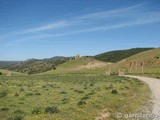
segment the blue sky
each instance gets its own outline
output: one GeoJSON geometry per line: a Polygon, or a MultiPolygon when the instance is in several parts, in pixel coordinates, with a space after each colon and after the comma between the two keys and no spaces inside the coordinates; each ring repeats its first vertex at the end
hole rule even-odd
{"type": "Polygon", "coordinates": [[[137,47],[160,47],[160,0],[0,0],[0,60],[25,60],[31,58],[46,58],[56,56],[72,56],[77,54],[84,55],[93,55],[104,52],[112,50],[125,49],[137,47]]]}

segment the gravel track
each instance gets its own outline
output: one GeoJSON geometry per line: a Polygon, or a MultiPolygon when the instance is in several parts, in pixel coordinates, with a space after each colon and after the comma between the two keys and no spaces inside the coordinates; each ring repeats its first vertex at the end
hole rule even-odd
{"type": "Polygon", "coordinates": [[[153,120],[160,120],[160,79],[151,78],[138,76],[131,76],[127,75],[126,77],[129,77],[136,78],[145,82],[148,84],[151,90],[153,97],[153,101],[152,114],[156,115],[159,117],[153,120]]]}

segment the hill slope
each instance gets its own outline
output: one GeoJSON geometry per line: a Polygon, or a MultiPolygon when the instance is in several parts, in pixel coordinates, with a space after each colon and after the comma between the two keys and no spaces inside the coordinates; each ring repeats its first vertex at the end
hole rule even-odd
{"type": "Polygon", "coordinates": [[[3,69],[0,69],[0,75],[12,76],[13,75],[24,75],[21,73],[12,71],[3,69]]]}
{"type": "Polygon", "coordinates": [[[61,57],[52,57],[54,58],[42,59],[30,59],[23,62],[19,62],[19,63],[11,65],[6,67],[6,69],[15,71],[23,73],[31,74],[35,74],[47,71],[52,69],[56,69],[56,66],[65,62],[71,58],[61,57]]]}
{"type": "Polygon", "coordinates": [[[57,66],[57,69],[53,71],[53,70],[48,71],[44,73],[41,74],[50,74],[57,73],[55,74],[59,73],[57,74],[62,73],[62,74],[65,73],[74,72],[78,71],[76,72],[83,70],[91,70],[97,68],[101,68],[109,64],[111,63],[109,63],[100,61],[90,57],[81,57],[79,58],[70,60],[62,64],[57,66]]]}
{"type": "Polygon", "coordinates": [[[96,59],[101,61],[110,62],[117,62],[122,60],[126,58],[141,52],[146,51],[154,48],[133,48],[131,49],[123,50],[119,50],[107,52],[105,53],[99,54],[93,57],[96,59]]]}
{"type": "Polygon", "coordinates": [[[146,74],[155,74],[160,75],[160,48],[155,48],[157,49],[153,49],[146,51],[142,52],[137,54],[124,59],[117,63],[110,65],[109,68],[113,69],[111,70],[116,70],[116,71],[120,70],[126,73],[142,73],[142,72],[146,74]],[[143,64],[143,71],[142,68],[142,62],[143,64]]]}
{"type": "Polygon", "coordinates": [[[21,62],[22,61],[0,61],[0,68],[4,68],[17,64],[21,62]]]}

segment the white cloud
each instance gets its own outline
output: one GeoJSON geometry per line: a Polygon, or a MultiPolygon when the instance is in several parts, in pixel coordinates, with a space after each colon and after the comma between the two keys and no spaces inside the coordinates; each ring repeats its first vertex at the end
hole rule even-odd
{"type": "Polygon", "coordinates": [[[136,5],[124,8],[120,8],[111,10],[103,11],[91,13],[79,16],[78,16],[74,19],[83,19],[81,20],[86,19],[100,19],[108,17],[119,16],[123,15],[134,10],[136,10],[137,12],[138,8],[139,8],[145,5],[143,4],[139,4],[137,5],[136,5]]]}
{"type": "Polygon", "coordinates": [[[35,32],[44,30],[55,29],[68,26],[71,24],[67,21],[57,21],[59,22],[55,22],[50,24],[39,26],[34,28],[30,28],[30,29],[24,31],[23,33],[35,32]]]}
{"type": "Polygon", "coordinates": [[[64,33],[55,34],[51,35],[48,35],[48,37],[55,36],[61,36],[70,35],[82,33],[87,32],[91,32],[103,30],[119,29],[125,27],[133,26],[138,25],[148,24],[153,23],[160,22],[160,12],[155,12],[146,17],[137,19],[135,20],[124,23],[120,23],[115,25],[106,25],[98,27],[94,27],[86,29],[83,29],[71,31],[64,33]]]}
{"type": "MultiPolygon", "coordinates": [[[[90,13],[81,15],[73,16],[72,18],[68,19],[61,20],[52,23],[39,26],[36,26],[32,28],[28,28],[28,29],[17,32],[12,32],[7,34],[0,37],[0,40],[5,37],[10,36],[16,35],[29,33],[31,35],[29,36],[34,36],[33,38],[40,35],[39,32],[44,32],[45,34],[45,31],[50,30],[54,34],[51,35],[46,33],[46,35],[40,37],[46,38],[45,37],[61,36],[77,34],[87,32],[91,32],[103,30],[118,29],[124,27],[138,25],[153,23],[160,22],[160,12],[149,11],[145,9],[143,9],[145,5],[146,4],[139,4],[137,5],[136,5],[128,7],[115,9],[111,10],[95,12],[90,13]],[[64,32],[62,33],[54,33],[54,29],[55,31],[57,29],[63,29],[64,32]],[[87,21],[90,25],[91,26],[87,26],[83,24],[82,24],[80,28],[78,27],[76,27],[80,25],[80,23],[87,23],[87,21]],[[74,28],[69,31],[67,29],[67,31],[63,28],[69,27],[73,27],[74,25],[74,28]],[[108,20],[112,22],[114,21],[116,23],[109,24],[111,23],[105,22],[108,20]],[[118,21],[116,20],[120,18],[122,18],[122,21],[118,21]],[[36,35],[34,34],[35,32],[36,34],[36,35]]],[[[28,38],[30,37],[25,36],[28,38]]]]}
{"type": "Polygon", "coordinates": [[[111,10],[95,12],[90,13],[82,15],[74,16],[72,18],[64,20],[62,20],[55,22],[39,26],[36,26],[32,28],[28,28],[28,29],[17,32],[12,32],[8,34],[5,35],[15,35],[28,33],[32,33],[41,31],[50,30],[58,29],[71,26],[75,25],[77,22],[77,24],[81,22],[85,22],[86,19],[90,19],[90,23],[92,21],[94,21],[94,19],[105,19],[106,17],[111,18],[114,16],[118,17],[123,16],[129,12],[133,10],[137,10],[137,8],[139,8],[143,6],[145,4],[140,4],[136,5],[124,8],[120,8],[111,10]]]}

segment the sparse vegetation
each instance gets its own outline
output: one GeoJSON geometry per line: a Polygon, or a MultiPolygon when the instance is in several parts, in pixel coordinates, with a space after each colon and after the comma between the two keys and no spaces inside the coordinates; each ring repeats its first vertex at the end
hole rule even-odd
{"type": "Polygon", "coordinates": [[[4,91],[0,92],[0,98],[6,97],[7,95],[7,91],[4,91]]]}
{"type": "Polygon", "coordinates": [[[1,111],[8,111],[10,109],[8,108],[5,107],[1,108],[1,111]]]}
{"type": "MultiPolygon", "coordinates": [[[[43,60],[35,59],[31,59],[26,61],[20,62],[13,62],[13,65],[12,62],[7,63],[9,64],[6,63],[5,68],[4,66],[2,66],[6,69],[15,71],[23,73],[32,74],[34,74],[44,72],[50,70],[54,70],[57,68],[55,67],[65,62],[71,58],[59,57],[54,57],[56,58],[42,59],[43,60]]],[[[5,63],[4,62],[0,62],[0,69],[1,67],[1,63],[5,63]]]]}
{"type": "MultiPolygon", "coordinates": [[[[123,77],[118,76],[118,70],[121,68],[129,72],[127,67],[128,61],[139,60],[141,61],[145,59],[145,67],[144,74],[138,73],[135,74],[140,75],[152,75],[157,78],[159,74],[154,74],[159,72],[159,54],[159,50],[149,50],[142,54],[138,54],[128,58],[126,58],[127,62],[125,61],[119,62],[121,63],[112,64],[98,68],[88,68],[82,67],[87,65],[90,63],[95,63],[99,61],[89,57],[83,57],[75,59],[70,60],[61,65],[57,65],[56,70],[51,70],[47,72],[35,75],[22,75],[15,72],[13,76],[9,76],[1,75],[0,78],[0,116],[2,119],[19,120],[27,119],[32,120],[51,119],[64,120],[62,119],[90,120],[95,119],[99,112],[100,111],[106,108],[110,114],[110,120],[116,120],[116,115],[118,112],[125,113],[131,112],[132,113],[136,113],[145,105],[149,105],[148,103],[150,91],[147,85],[140,80],[123,77]],[[105,72],[112,67],[111,74],[106,76],[105,72]],[[148,59],[143,56],[149,55],[148,59]],[[84,69],[79,69],[81,67],[84,69]],[[155,62],[153,65],[153,61],[155,62]]],[[[3,74],[11,71],[5,70],[6,71],[1,70],[3,74]]],[[[140,67],[138,70],[140,71],[140,67]]]]}
{"type": "Polygon", "coordinates": [[[1,83],[3,83],[3,86],[0,86],[1,93],[0,104],[1,108],[0,113],[1,118],[4,119],[18,120],[29,119],[39,120],[42,118],[48,118],[48,117],[61,120],[62,119],[75,119],[79,120],[88,119],[94,119],[98,115],[98,111],[100,111],[105,108],[108,108],[111,114],[115,117],[117,112],[126,112],[128,111],[134,112],[143,104],[147,101],[147,97],[149,89],[147,85],[143,84],[139,80],[122,77],[114,76],[96,75],[78,74],[53,75],[44,75],[22,76],[11,76],[13,77],[1,76],[0,79],[1,83]],[[139,91],[137,92],[135,97],[132,101],[132,103],[129,103],[130,99],[132,98],[135,91],[139,91]],[[15,93],[17,93],[12,91],[17,91],[18,96],[15,97],[15,93]],[[117,109],[117,105],[124,110],[117,109]],[[129,88],[129,91],[125,86],[126,84],[129,88]],[[129,109],[124,106],[128,104],[129,109]],[[88,89],[83,89],[85,85],[88,89]]]}
{"type": "Polygon", "coordinates": [[[32,111],[31,113],[35,115],[41,114],[42,110],[42,108],[40,107],[35,107],[32,111]]]}
{"type": "Polygon", "coordinates": [[[104,53],[94,56],[94,58],[102,61],[109,62],[117,62],[129,57],[138,53],[152,49],[154,48],[132,48],[134,49],[122,50],[112,51],[104,53]]]}
{"type": "Polygon", "coordinates": [[[53,106],[49,106],[45,108],[45,112],[48,113],[53,113],[51,114],[55,113],[58,113],[60,111],[56,108],[58,107],[53,106]]]}

